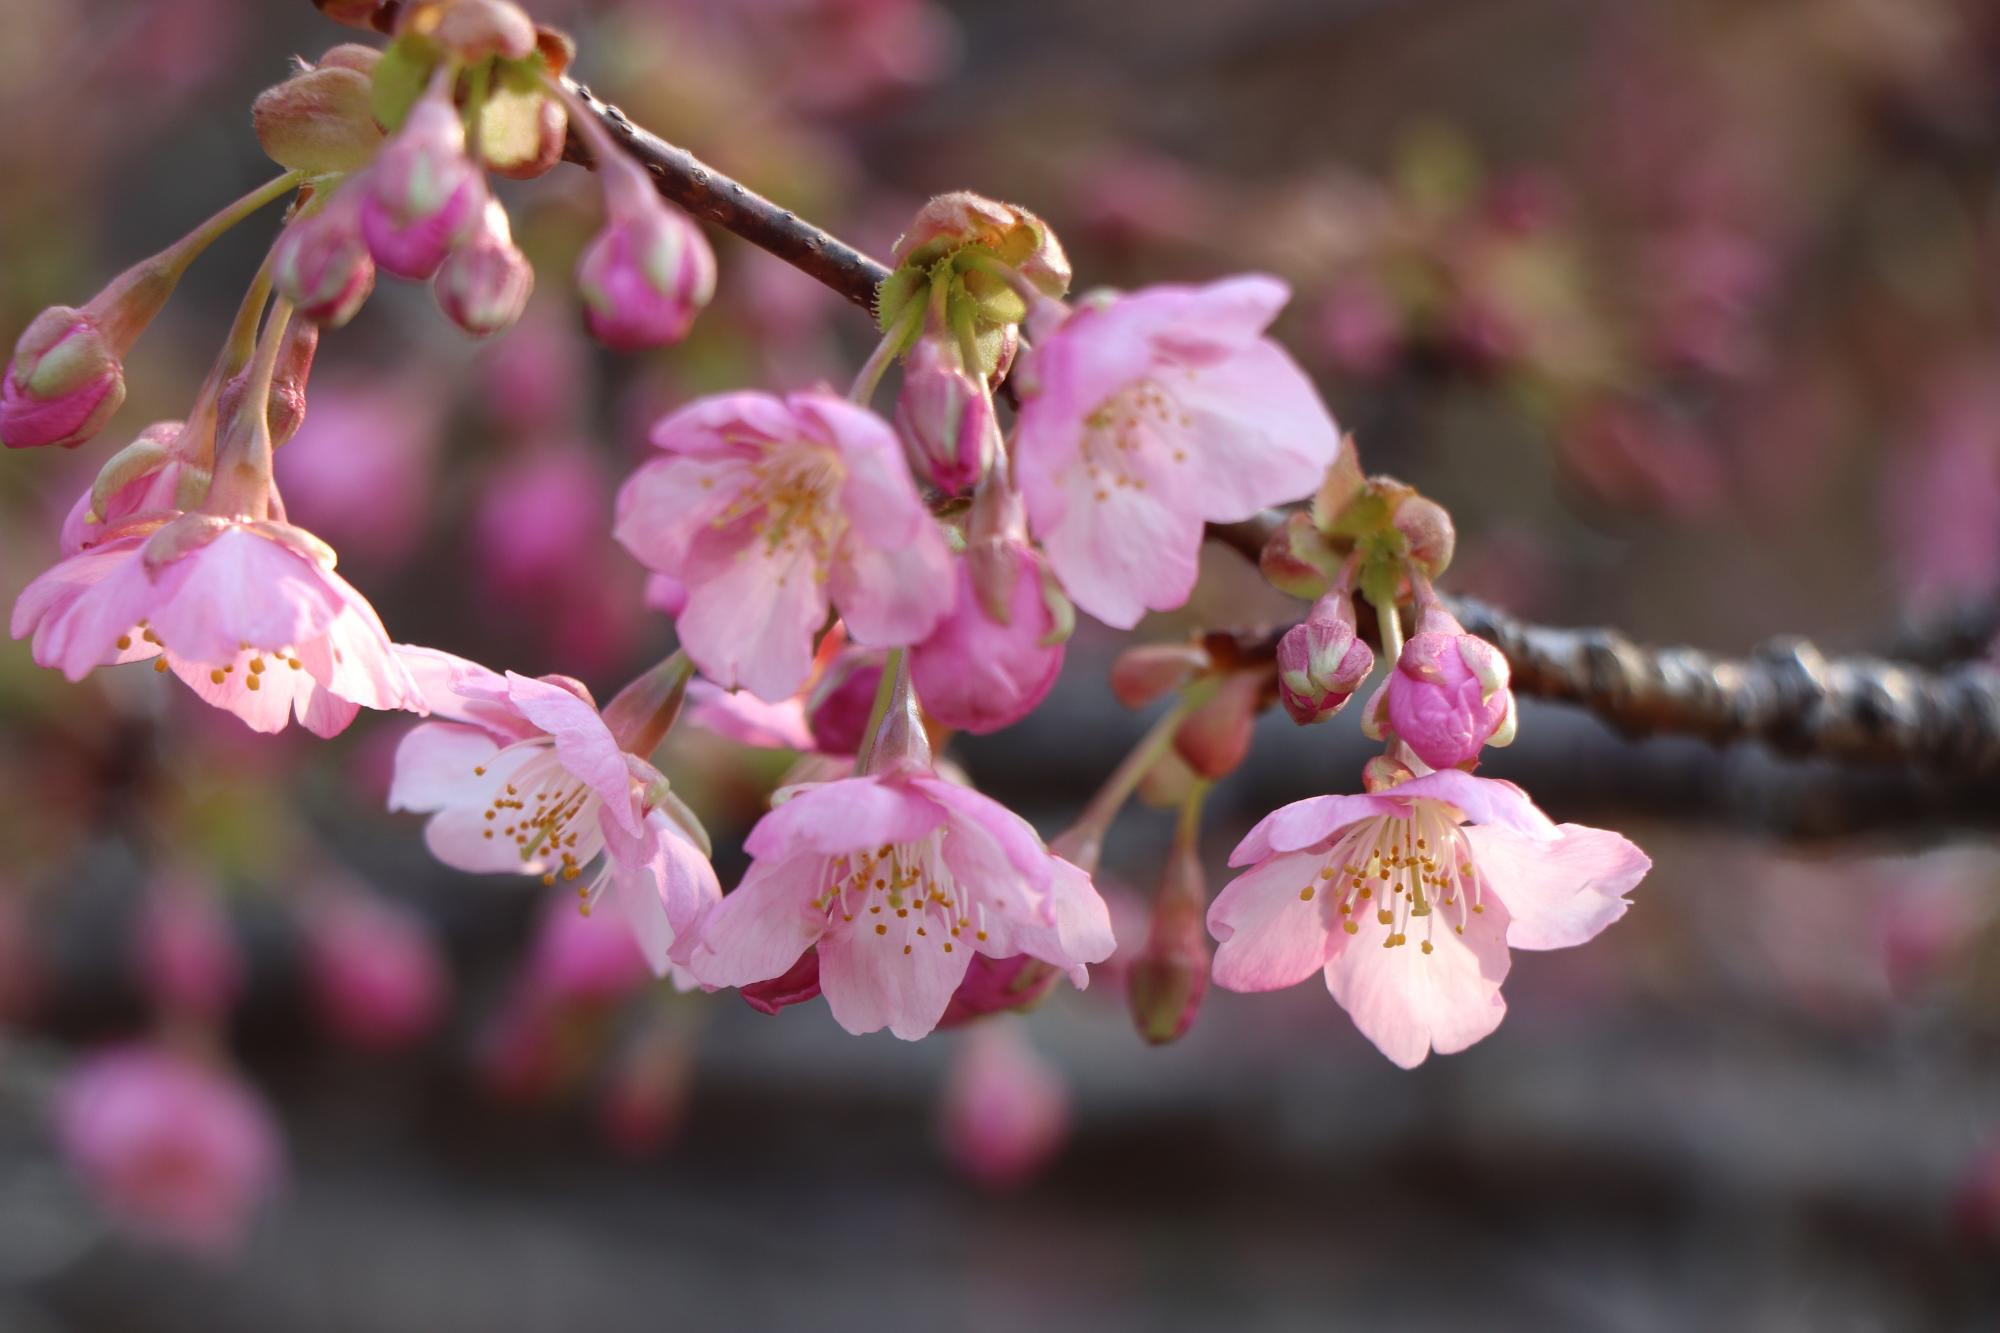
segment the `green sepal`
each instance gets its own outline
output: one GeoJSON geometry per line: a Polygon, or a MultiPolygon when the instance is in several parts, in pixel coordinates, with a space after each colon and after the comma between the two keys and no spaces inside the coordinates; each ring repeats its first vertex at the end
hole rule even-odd
{"type": "Polygon", "coordinates": [[[398,39],[385,50],[374,71],[370,106],[377,122],[390,134],[399,129],[411,108],[422,95],[441,56],[437,43],[419,36],[407,35],[398,39]]]}

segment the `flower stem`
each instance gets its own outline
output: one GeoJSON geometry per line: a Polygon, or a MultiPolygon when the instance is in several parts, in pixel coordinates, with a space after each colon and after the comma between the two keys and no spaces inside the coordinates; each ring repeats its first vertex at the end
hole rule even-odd
{"type": "Polygon", "coordinates": [[[922,303],[912,302],[906,306],[863,364],[848,392],[849,400],[861,406],[868,405],[888,368],[907,346],[924,312],[922,303]]]}
{"type": "Polygon", "coordinates": [[[268,515],[272,475],[273,444],[268,423],[269,399],[279,352],[292,316],[293,305],[282,296],[273,301],[250,368],[248,384],[233,419],[221,426],[209,491],[202,507],[206,513],[263,520],[268,515]]]}
{"type": "Polygon", "coordinates": [[[983,273],[1002,282],[1018,294],[1031,309],[1038,304],[1051,299],[1017,269],[994,255],[974,248],[959,251],[954,260],[959,267],[983,273]]]}
{"type": "Polygon", "coordinates": [[[908,690],[907,649],[895,648],[889,652],[884,662],[881,676],[855,764],[855,774],[864,775],[870,772],[880,746],[882,734],[889,722],[892,708],[900,695],[906,695],[908,690]]]}
{"type": "Polygon", "coordinates": [[[1102,845],[1114,820],[1153,764],[1165,754],[1183,721],[1211,698],[1219,686],[1218,678],[1208,677],[1191,684],[1176,703],[1157,720],[1107,778],[1074,825],[1056,839],[1051,848],[1086,871],[1094,873],[1102,845]]]}

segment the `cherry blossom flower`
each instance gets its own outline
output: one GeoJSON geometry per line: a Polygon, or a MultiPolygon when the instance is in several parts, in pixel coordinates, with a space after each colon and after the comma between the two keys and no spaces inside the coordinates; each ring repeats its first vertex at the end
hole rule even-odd
{"type": "Polygon", "coordinates": [[[1257,824],[1234,851],[1229,864],[1249,869],[1226,885],[1209,908],[1208,927],[1218,942],[1213,979],[1230,990],[1261,991],[1291,986],[1322,969],[1330,992],[1382,1052],[1405,1069],[1421,1063],[1429,1052],[1456,1053],[1494,1031],[1505,1013],[1500,987],[1510,967],[1509,948],[1552,949],[1581,944],[1621,917],[1629,905],[1624,896],[1651,867],[1648,857],[1617,833],[1571,824],[1555,825],[1514,785],[1449,769],[1408,779],[1383,791],[1307,799],[1284,807],[1257,824]]]}
{"type": "Polygon", "coordinates": [[[1267,506],[1310,494],[1338,453],[1339,433],[1304,372],[1263,332],[1289,296],[1284,283],[1252,274],[1199,287],[1155,286],[1130,295],[1087,298],[1053,328],[1044,305],[1030,321],[1035,343],[1016,376],[1022,395],[1015,450],[1017,476],[1033,533],[1042,541],[1058,579],[1076,604],[1109,625],[1129,629],[1145,611],[1180,607],[1193,589],[1204,521],[1241,521],[1267,506]]]}
{"type": "Polygon", "coordinates": [[[1025,1040],[1016,1021],[984,1024],[967,1034],[953,1066],[940,1108],[939,1131],[951,1159],[975,1182],[990,1189],[1005,1190],[1023,1186],[1049,1164],[1070,1137],[1070,1096],[1062,1075],[1025,1040]]]}
{"type": "Polygon", "coordinates": [[[907,769],[796,788],[752,830],[745,846],[754,859],[740,886],[709,912],[676,955],[705,986],[744,987],[789,974],[807,950],[818,947],[819,981],[836,1021],[856,1035],[886,1027],[903,1039],[921,1038],[937,1025],[975,954],[997,959],[1025,954],[1062,968],[1079,988],[1088,984],[1087,964],[1106,959],[1114,948],[1107,910],[1084,872],[1050,853],[1027,824],[1000,804],[923,769],[907,769]]]}
{"type": "Polygon", "coordinates": [[[228,518],[197,513],[131,523],[43,573],[24,590],[13,609],[12,637],[32,637],[34,659],[78,681],[97,666],[152,659],[158,672],[171,670],[208,702],[229,711],[260,732],[281,731],[292,716],[317,735],[331,736],[346,728],[361,707],[425,712],[424,703],[368,601],[333,571],[334,552],[310,533],[277,520],[228,518]]]}
{"type": "Polygon", "coordinates": [[[582,880],[578,897],[586,914],[609,889],[655,975],[668,975],[670,947],[721,890],[705,853],[691,839],[692,817],[666,789],[666,781],[643,757],[624,748],[580,684],[560,677],[504,676],[442,652],[404,647],[400,651],[418,673],[434,713],[450,720],[418,724],[399,746],[389,808],[430,814],[425,842],[449,866],[475,873],[513,872],[540,875],[546,885],[582,880]]]}
{"type": "Polygon", "coordinates": [[[648,568],[682,581],[688,598],[676,624],[683,646],[705,675],[724,687],[742,686],[773,703],[797,692],[811,673],[814,635],[826,620],[830,598],[853,640],[867,646],[898,647],[924,639],[950,607],[954,591],[946,542],[921,502],[891,427],[874,414],[822,391],[779,396],[741,391],[701,400],[659,422],[652,441],[669,456],[646,463],[627,481],[618,498],[616,537],[648,568]]]}
{"type": "Polygon", "coordinates": [[[58,1092],[55,1108],[58,1134],[66,1156],[113,1219],[141,1237],[202,1256],[221,1257],[241,1246],[256,1207],[275,1189],[284,1168],[280,1134],[261,1098],[252,1088],[224,1070],[210,1068],[163,1049],[135,1046],[98,1052],[69,1074],[58,1092]]]}
{"type": "Polygon", "coordinates": [[[443,1018],[451,988],[450,973],[437,945],[419,915],[407,907],[361,888],[327,885],[303,917],[305,955],[312,998],[322,1021],[338,1038],[360,1049],[384,1051],[409,1046],[431,1033],[443,1018]]]}

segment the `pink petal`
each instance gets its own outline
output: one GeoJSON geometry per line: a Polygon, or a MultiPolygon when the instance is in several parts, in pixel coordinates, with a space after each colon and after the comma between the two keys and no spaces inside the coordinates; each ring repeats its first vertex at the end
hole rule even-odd
{"type": "Polygon", "coordinates": [[[714,987],[741,986],[783,975],[819,938],[825,927],[825,914],[810,905],[824,869],[824,859],[811,853],[782,860],[761,860],[754,862],[739,885],[703,916],[695,943],[683,952],[685,965],[703,985],[714,987]]]}
{"type": "Polygon", "coordinates": [[[1290,357],[1272,343],[1261,340],[1214,365],[1203,368],[1187,379],[1171,382],[1171,395],[1192,421],[1185,451],[1204,519],[1227,522],[1245,519],[1267,506],[1285,503],[1312,493],[1339,450],[1339,433],[1315,387],[1290,357]]]}
{"type": "Polygon", "coordinates": [[[809,438],[831,445],[839,454],[845,475],[839,502],[858,538],[872,548],[895,548],[916,538],[923,529],[934,526],[914,484],[899,440],[890,424],[873,412],[827,393],[792,394],[788,401],[809,438]]]}
{"type": "Polygon", "coordinates": [[[650,441],[657,447],[675,454],[699,458],[754,457],[758,447],[794,438],[797,423],[784,399],[762,391],[744,391],[706,396],[666,417],[654,426],[650,441]]]}
{"type": "Polygon", "coordinates": [[[303,645],[320,636],[346,602],[326,570],[279,543],[232,525],[210,542],[159,571],[154,582],[166,594],[156,606],[149,619],[170,652],[191,661],[222,665],[233,660],[244,642],[267,651],[303,645]]]}
{"type": "Polygon", "coordinates": [[[1071,467],[1062,484],[1063,504],[1058,508],[1036,503],[1034,492],[1025,490],[1030,520],[1060,584],[1076,605],[1109,626],[1127,630],[1149,610],[1170,610],[1185,603],[1196,582],[1203,523],[1195,509],[1166,487],[1097,486],[1078,464],[1071,467]]]}
{"type": "Polygon", "coordinates": [[[1053,871],[1049,889],[1050,912],[1054,925],[1035,920],[1014,932],[1014,942],[1021,952],[1063,969],[1076,989],[1086,989],[1089,981],[1088,965],[1109,959],[1116,948],[1109,908],[1085,871],[1060,857],[1052,857],[1053,871]]]}
{"type": "Polygon", "coordinates": [[[617,497],[614,536],[635,558],[650,569],[677,576],[688,559],[690,545],[755,480],[747,465],[737,458],[674,458],[654,460],[642,465],[622,486],[617,497]]]}
{"type": "Polygon", "coordinates": [[[772,553],[756,538],[730,551],[721,540],[733,535],[725,531],[709,535],[698,543],[705,576],[688,577],[688,603],[676,625],[682,644],[703,673],[726,687],[740,686],[771,702],[782,700],[798,692],[811,673],[813,637],[827,617],[826,591],[805,551],[772,553]]]}
{"type": "Polygon", "coordinates": [[[686,722],[739,743],[758,747],[810,751],[816,747],[807,722],[803,699],[795,697],[771,704],[746,691],[726,691],[706,680],[696,679],[688,685],[686,722]]]}
{"type": "Polygon", "coordinates": [[[1329,839],[1341,829],[1365,819],[1393,811],[1394,803],[1376,795],[1356,794],[1308,798],[1280,808],[1256,824],[1232,852],[1228,864],[1237,868],[1263,861],[1275,853],[1299,851],[1329,839]]]}
{"type": "Polygon", "coordinates": [[[522,714],[554,739],[558,759],[566,771],[589,787],[601,798],[605,811],[631,836],[641,835],[642,823],[625,754],[595,708],[559,685],[509,672],[507,676],[509,697],[522,714]]]}
{"type": "Polygon", "coordinates": [[[799,792],[764,816],[745,840],[745,849],[758,860],[788,858],[805,851],[833,856],[859,848],[914,842],[923,838],[945,821],[945,811],[930,799],[899,784],[870,776],[831,782],[799,792]]]}
{"type": "Polygon", "coordinates": [[[1433,799],[1457,808],[1474,824],[1500,825],[1541,841],[1550,841],[1558,836],[1556,827],[1518,786],[1501,780],[1482,778],[1457,770],[1445,770],[1423,775],[1382,794],[1397,800],[1433,799]]]}
{"type": "Polygon", "coordinates": [[[1512,921],[1506,937],[1511,947],[1537,950],[1570,947],[1587,941],[1624,915],[1630,904],[1623,895],[1636,886],[1652,866],[1648,856],[1616,832],[1563,823],[1554,842],[1532,840],[1501,826],[1468,827],[1465,831],[1487,888],[1505,902],[1512,921]]]}
{"type": "Polygon", "coordinates": [[[824,937],[819,946],[821,988],[836,1021],[851,1034],[866,1034],[886,1026],[899,1038],[913,1041],[931,1033],[968,968],[972,950],[957,948],[946,954],[938,940],[892,932],[880,936],[871,930],[854,930],[824,937]]]}
{"type": "Polygon", "coordinates": [[[1327,987],[1358,1027],[1390,1060],[1404,1068],[1414,1068],[1433,1049],[1445,1055],[1467,1048],[1495,1030],[1506,1013],[1500,987],[1511,964],[1507,948],[1508,916],[1504,904],[1489,896],[1481,913],[1469,916],[1463,936],[1448,928],[1440,916],[1431,954],[1423,954],[1419,938],[1396,948],[1383,947],[1377,934],[1368,941],[1356,940],[1337,953],[1326,966],[1327,987]]]}
{"type": "Polygon", "coordinates": [[[504,744],[538,735],[541,730],[525,719],[506,696],[506,680],[503,675],[472,661],[439,650],[400,643],[393,649],[411,678],[413,686],[432,715],[480,727],[504,744]],[[476,698],[462,691],[477,690],[476,698]]]}
{"type": "Polygon", "coordinates": [[[1206,918],[1209,931],[1218,942],[1211,975],[1216,984],[1236,991],[1266,991],[1295,985],[1326,965],[1346,940],[1335,924],[1334,895],[1322,891],[1319,856],[1283,853],[1229,881],[1211,904],[1206,918]],[[1315,889],[1310,898],[1301,898],[1301,890],[1309,886],[1315,889]]]}
{"type": "Polygon", "coordinates": [[[452,723],[426,722],[414,726],[398,745],[394,762],[394,772],[387,805],[391,811],[434,812],[455,804],[482,804],[491,787],[483,776],[473,770],[488,767],[500,748],[491,737],[479,728],[452,723]]]}
{"type": "Polygon", "coordinates": [[[830,592],[851,637],[859,644],[875,647],[897,647],[913,644],[927,637],[952,607],[957,592],[949,550],[935,524],[927,520],[899,547],[872,547],[855,540],[847,558],[831,569],[830,592]]]}
{"type": "Polygon", "coordinates": [[[1007,807],[976,791],[938,777],[914,777],[908,784],[953,813],[953,832],[970,825],[997,842],[1014,869],[1036,894],[1046,892],[1052,880],[1055,859],[1030,824],[1007,807]]]}

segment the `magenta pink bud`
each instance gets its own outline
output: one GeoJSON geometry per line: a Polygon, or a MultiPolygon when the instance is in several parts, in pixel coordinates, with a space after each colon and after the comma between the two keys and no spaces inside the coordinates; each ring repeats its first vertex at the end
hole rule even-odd
{"type": "Polygon", "coordinates": [[[1054,1159],[1069,1135],[1069,1093],[1059,1073],[1028,1044],[1014,1023],[993,1023],[969,1032],[949,1079],[941,1108],[940,1132],[945,1147],[955,1164],[979,1185],[998,1191],[1025,1185],[1054,1159]]]}
{"type": "MultiPolygon", "coordinates": [[[[319,338],[319,326],[301,318],[289,326],[275,366],[267,410],[267,423],[274,447],[287,443],[303,424],[306,410],[306,389],[319,338]]],[[[229,423],[242,405],[242,397],[248,386],[249,373],[246,369],[225,384],[217,399],[217,421],[229,423]]]]}
{"type": "Polygon", "coordinates": [[[258,1092],[237,1077],[163,1049],[136,1045],[91,1055],[65,1077],[54,1104],[55,1127],[65,1156],[113,1221],[144,1239],[206,1257],[225,1257],[242,1244],[257,1207],[276,1189],[283,1172],[283,1144],[276,1124],[258,1092]]]}
{"type": "Polygon", "coordinates": [[[847,646],[834,657],[819,678],[806,705],[807,722],[818,752],[834,755],[855,755],[861,746],[882,676],[883,655],[880,651],[847,646]]]}
{"type": "Polygon", "coordinates": [[[10,448],[53,446],[74,448],[95,436],[123,402],[125,386],[120,352],[89,312],[60,306],[44,310],[22,333],[0,389],[0,439],[10,448]]]}
{"type": "Polygon", "coordinates": [[[487,337],[512,326],[521,316],[533,287],[533,270],[523,252],[513,243],[507,214],[497,200],[487,200],[481,223],[470,236],[446,257],[436,274],[433,290],[439,306],[452,321],[474,336],[487,337]]]}
{"type": "Polygon", "coordinates": [[[1061,973],[1045,962],[1022,955],[996,959],[976,953],[937,1026],[945,1030],[1002,1012],[1025,1012],[1037,1006],[1051,992],[1061,973]]]}
{"type": "Polygon", "coordinates": [[[409,909],[370,895],[340,889],[314,905],[304,917],[305,945],[312,996],[321,1019],[338,1039],[365,1050],[390,1050],[410,1045],[431,1033],[442,1018],[450,989],[449,973],[422,919],[409,909]]]}
{"type": "Polygon", "coordinates": [[[653,192],[643,169],[621,156],[601,162],[607,206],[606,224],[581,255],[576,276],[589,328],[599,341],[616,350],[632,350],[680,341],[712,296],[717,278],[714,255],[698,226],[685,214],[665,206],[653,192]]]}
{"type": "Polygon", "coordinates": [[[280,294],[291,300],[300,316],[321,325],[338,328],[349,321],[373,292],[376,266],[361,233],[357,205],[338,198],[319,213],[292,222],[280,237],[272,252],[273,282],[280,294]]]}
{"type": "Polygon", "coordinates": [[[961,367],[957,351],[928,336],[918,342],[906,361],[894,419],[918,474],[949,495],[965,494],[977,484],[992,460],[1000,441],[991,399],[975,378],[961,367]]]}
{"type": "Polygon", "coordinates": [[[1344,593],[1330,593],[1316,604],[1306,620],[1288,631],[1279,642],[1277,656],[1281,702],[1294,720],[1304,726],[1325,720],[1342,709],[1373,669],[1374,653],[1358,637],[1350,598],[1344,593]]]}
{"type": "Polygon", "coordinates": [[[573,900],[553,900],[543,916],[526,967],[528,991],[537,998],[565,1005],[594,1006],[611,1004],[652,983],[655,978],[628,928],[611,912],[582,916],[573,900]]]}
{"type": "Polygon", "coordinates": [[[1489,739],[1501,744],[1510,737],[1496,735],[1511,723],[1513,707],[1506,660],[1492,645],[1469,634],[1438,604],[1423,609],[1416,634],[1408,640],[1387,685],[1387,720],[1392,731],[1421,761],[1436,769],[1451,768],[1475,759],[1489,739]]]}
{"type": "Polygon", "coordinates": [[[1138,645],[1124,650],[1114,659],[1110,673],[1111,688],[1118,702],[1126,708],[1138,709],[1189,683],[1196,677],[1213,669],[1213,661],[1206,649],[1197,643],[1158,643],[1138,645]]]}
{"type": "Polygon", "coordinates": [[[366,179],[366,194],[361,206],[362,230],[375,261],[387,272],[414,280],[430,279],[452,248],[480,224],[487,197],[482,174],[467,154],[464,126],[448,94],[440,91],[424,95],[411,109],[403,127],[378,156],[366,179]]]}
{"type": "Polygon", "coordinates": [[[1174,751],[1198,776],[1214,781],[1234,772],[1247,756],[1252,733],[1268,677],[1248,670],[1228,672],[1214,696],[1194,711],[1174,734],[1174,751]]]}
{"type": "Polygon", "coordinates": [[[216,1025],[224,1020],[241,992],[244,976],[243,962],[226,917],[211,885],[170,880],[153,884],[146,893],[139,920],[138,959],[144,987],[150,998],[166,1012],[216,1025]]]}
{"type": "Polygon", "coordinates": [[[1177,845],[1172,852],[1143,950],[1131,964],[1127,976],[1127,996],[1134,1023],[1143,1039],[1153,1044],[1168,1044],[1181,1038],[1192,1026],[1208,987],[1211,955],[1205,924],[1206,892],[1199,858],[1193,848],[1177,845]]]}
{"type": "Polygon", "coordinates": [[[981,593],[971,556],[958,560],[956,604],[928,638],[910,652],[911,680],[926,711],[939,722],[953,728],[983,734],[1017,723],[1042,702],[1060,674],[1066,651],[1038,558],[1028,546],[1014,540],[980,544],[998,547],[997,558],[986,563],[1002,571],[1006,620],[996,619],[981,593]]]}

